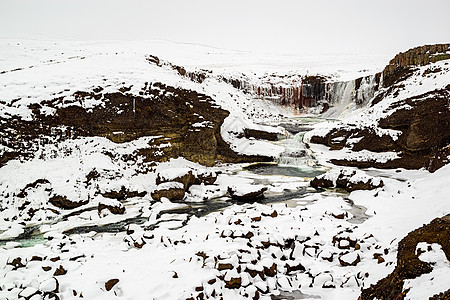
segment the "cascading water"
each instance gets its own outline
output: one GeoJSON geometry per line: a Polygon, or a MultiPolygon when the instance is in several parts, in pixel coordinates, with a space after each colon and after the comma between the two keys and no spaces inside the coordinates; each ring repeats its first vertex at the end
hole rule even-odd
{"type": "Polygon", "coordinates": [[[280,144],[285,147],[286,150],[281,154],[278,160],[278,165],[289,166],[297,166],[295,167],[302,166],[312,167],[315,165],[315,161],[313,159],[310,155],[310,152],[302,141],[304,133],[305,132],[301,132],[294,135],[293,138],[289,138],[281,141],[280,144]]]}

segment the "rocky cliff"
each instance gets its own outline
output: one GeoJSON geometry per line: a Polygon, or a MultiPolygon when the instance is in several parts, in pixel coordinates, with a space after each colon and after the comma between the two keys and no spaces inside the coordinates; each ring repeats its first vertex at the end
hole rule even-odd
{"type": "Polygon", "coordinates": [[[414,67],[427,65],[442,60],[450,59],[450,44],[437,44],[433,45],[427,45],[413,48],[405,52],[400,53],[395,56],[384,69],[383,74],[383,86],[386,87],[390,86],[403,78],[408,74],[411,74],[411,71],[414,67]]]}

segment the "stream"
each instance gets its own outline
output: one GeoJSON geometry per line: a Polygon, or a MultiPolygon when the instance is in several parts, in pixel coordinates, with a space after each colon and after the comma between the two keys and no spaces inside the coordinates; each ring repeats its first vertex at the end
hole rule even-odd
{"type": "MultiPolygon", "coordinates": [[[[303,142],[303,136],[305,132],[311,130],[311,124],[322,122],[322,119],[314,118],[301,118],[297,117],[279,124],[290,132],[290,136],[273,143],[283,146],[285,150],[280,156],[276,163],[256,163],[245,166],[241,171],[232,172],[233,176],[243,176],[249,173],[255,175],[253,179],[254,184],[262,184],[269,185],[274,182],[274,178],[285,177],[298,178],[304,181],[324,173],[329,169],[317,164],[313,154],[303,142]]],[[[268,205],[276,203],[284,203],[290,207],[310,205],[311,201],[302,201],[302,198],[313,193],[320,193],[342,197],[352,208],[348,210],[353,216],[348,222],[355,223],[362,223],[369,217],[365,214],[366,208],[356,205],[347,198],[348,193],[340,191],[333,191],[316,190],[307,186],[292,190],[285,189],[279,193],[266,193],[264,198],[256,202],[268,205]]],[[[180,208],[159,211],[158,216],[169,214],[176,215],[187,215],[186,219],[182,221],[180,227],[184,226],[189,220],[191,216],[201,217],[213,212],[221,210],[234,204],[241,204],[225,196],[209,199],[203,202],[196,203],[183,201],[176,202],[186,205],[180,208]]],[[[114,223],[102,225],[79,226],[65,230],[63,233],[67,235],[93,232],[100,233],[113,233],[126,231],[129,224],[143,225],[148,219],[140,214],[114,223]]],[[[33,226],[26,228],[24,232],[14,239],[0,241],[0,246],[10,242],[19,242],[24,248],[47,242],[39,230],[40,225],[33,226]]],[[[161,223],[180,220],[165,218],[151,226],[143,227],[147,230],[152,230],[158,227],[161,223]]],[[[65,218],[53,222],[63,221],[65,218]]]]}

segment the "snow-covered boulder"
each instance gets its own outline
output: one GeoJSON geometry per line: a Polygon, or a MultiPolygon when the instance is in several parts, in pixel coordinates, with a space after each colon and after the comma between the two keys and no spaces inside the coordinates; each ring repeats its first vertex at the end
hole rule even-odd
{"type": "Polygon", "coordinates": [[[264,194],[263,194],[267,189],[268,188],[263,185],[257,185],[244,184],[240,185],[233,185],[228,187],[228,192],[233,200],[244,201],[255,201],[264,198],[264,194]]]}
{"type": "Polygon", "coordinates": [[[151,194],[152,198],[159,201],[160,199],[164,197],[170,200],[181,200],[183,199],[185,195],[185,191],[184,184],[179,182],[166,182],[158,185],[155,189],[151,194]]]}

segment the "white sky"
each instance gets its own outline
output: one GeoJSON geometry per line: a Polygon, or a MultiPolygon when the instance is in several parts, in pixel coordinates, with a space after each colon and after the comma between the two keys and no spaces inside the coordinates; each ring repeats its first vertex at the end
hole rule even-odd
{"type": "Polygon", "coordinates": [[[303,53],[319,52],[324,53],[396,53],[412,47],[430,43],[450,43],[450,0],[371,0],[220,0],[69,0],[0,0],[0,37],[19,37],[39,35],[43,37],[82,40],[145,40],[155,38],[161,38],[181,42],[200,43],[218,47],[262,52],[303,53]]]}

